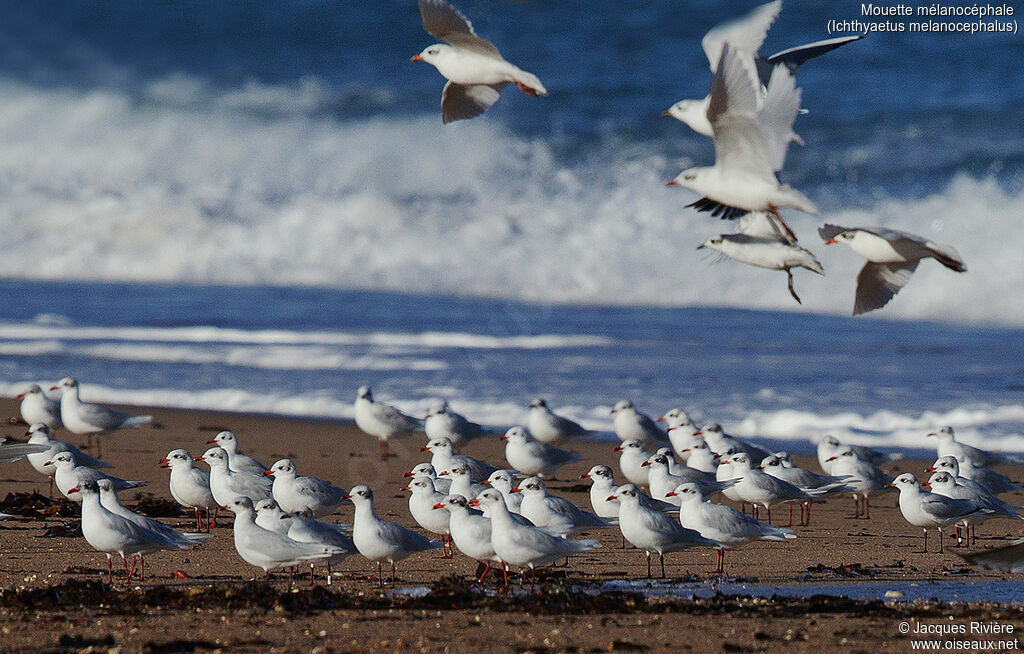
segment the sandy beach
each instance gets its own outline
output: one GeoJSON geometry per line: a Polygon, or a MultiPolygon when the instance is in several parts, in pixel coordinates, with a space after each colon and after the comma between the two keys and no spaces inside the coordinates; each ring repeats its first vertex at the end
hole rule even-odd
{"type": "MultiPolygon", "coordinates": [[[[435,553],[414,555],[399,565],[397,585],[377,590],[374,564],[356,555],[336,567],[329,586],[321,570],[311,591],[307,577],[290,580],[286,572],[266,580],[262,571],[245,563],[234,550],[229,520],[221,521],[208,544],[194,551],[151,555],[144,582],[116,580],[113,589],[106,587],[106,560],[79,536],[53,536],[54,527],[73,525],[74,518],[33,518],[0,522],[0,649],[7,651],[76,651],[86,649],[136,651],[268,650],[291,651],[466,651],[743,651],[832,649],[906,651],[911,645],[896,629],[902,615],[914,620],[991,618],[1020,620],[1019,607],[983,603],[950,607],[925,603],[851,602],[839,599],[769,600],[720,596],[691,602],[672,595],[674,584],[714,581],[715,551],[695,549],[666,556],[667,580],[644,587],[645,559],[639,550],[620,548],[618,529],[589,534],[602,540],[602,547],[544,572],[538,590],[515,586],[511,592],[498,595],[498,577],[473,585],[476,564],[461,555],[441,561],[435,553]]],[[[168,499],[167,474],[157,463],[171,449],[185,448],[199,456],[215,433],[228,428],[238,435],[243,451],[269,465],[279,458],[293,458],[300,473],[324,478],[346,487],[365,482],[375,489],[379,515],[413,528],[401,474],[423,459],[420,439],[409,437],[393,440],[390,460],[378,461],[376,442],[349,424],[268,416],[127,407],[131,412],[153,414],[154,425],[105,436],[102,454],[119,477],[150,481],[146,491],[168,499]]],[[[921,552],[921,531],[904,523],[892,493],[873,502],[871,520],[852,520],[853,502],[846,497],[815,503],[811,526],[797,527],[798,539],[784,543],[756,542],[726,555],[726,579],[754,585],[903,583],[1002,580],[1005,576],[966,567],[949,538],[945,552],[921,552]]],[[[565,469],[548,488],[589,509],[587,487],[577,477],[599,461],[618,469],[611,443],[580,441],[570,445],[585,458],[565,469]]],[[[24,460],[0,469],[0,493],[47,492],[47,482],[24,460]]],[[[1012,522],[996,521],[979,528],[978,547],[995,547],[1021,534],[1012,522]]],[[[495,438],[470,442],[464,452],[491,461],[503,461],[503,443],[495,438]]],[[[919,475],[928,462],[904,460],[887,465],[888,472],[909,471],[919,475]]],[[[7,423],[1,434],[22,441],[25,426],[7,423]]],[[[18,416],[16,400],[0,400],[3,417],[18,416]]],[[[331,520],[349,523],[353,509],[344,506],[331,520]]],[[[162,520],[187,529],[188,515],[162,520]]],[[[121,494],[128,506],[136,502],[134,490],[121,494]]],[[[779,508],[774,523],[784,525],[788,514],[779,508]]],[[[818,469],[811,457],[798,457],[798,463],[818,469]]],[[[1024,503],[1024,493],[1004,496],[1010,501],[1024,503]]]]}

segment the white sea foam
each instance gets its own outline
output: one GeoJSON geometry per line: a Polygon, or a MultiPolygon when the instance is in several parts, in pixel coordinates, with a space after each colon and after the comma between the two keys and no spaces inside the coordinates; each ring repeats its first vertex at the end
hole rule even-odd
{"type": "MultiPolygon", "coordinates": [[[[941,412],[904,413],[884,411],[866,414],[851,412],[827,414],[790,410],[752,412],[740,421],[724,423],[725,430],[737,436],[790,442],[807,447],[827,435],[834,435],[843,442],[877,447],[933,450],[936,442],[926,436],[929,432],[946,425],[953,426],[960,441],[989,450],[1018,453],[1024,451],[1024,435],[1019,427],[1024,421],[1024,405],[961,407],[941,412]]],[[[177,389],[121,389],[90,383],[82,392],[85,399],[96,402],[189,409],[286,415],[317,418],[351,420],[354,416],[352,400],[340,399],[328,390],[302,394],[264,393],[229,388],[192,391],[177,389]]],[[[501,432],[510,425],[525,424],[529,410],[524,404],[508,401],[482,401],[457,399],[451,388],[428,389],[429,397],[395,398],[381,392],[379,399],[396,405],[413,415],[425,415],[436,397],[450,397],[452,408],[475,421],[501,432]]],[[[615,440],[607,406],[584,407],[572,405],[559,407],[558,411],[595,431],[593,438],[615,440]]],[[[33,379],[17,382],[0,382],[0,396],[13,396],[23,391],[33,379]]]]}
{"type": "MultiPolygon", "coordinates": [[[[825,248],[814,233],[821,221],[794,214],[788,220],[826,267],[827,278],[797,272],[796,286],[805,305],[793,305],[782,275],[729,262],[710,266],[694,248],[709,235],[730,229],[730,224],[682,208],[693,196],[663,184],[685,162],[669,160],[656,150],[608,145],[572,164],[561,164],[546,141],[515,136],[492,121],[478,120],[441,127],[436,115],[338,121],[326,110],[333,95],[314,79],[286,87],[256,85],[221,92],[187,77],[175,76],[152,83],[137,96],[113,90],[39,88],[0,79],[0,197],[5,205],[0,221],[5,246],[0,275],[13,278],[86,279],[337,286],[601,304],[714,305],[850,313],[859,258],[842,248],[825,248]]],[[[1018,258],[1012,232],[1024,211],[1024,192],[963,174],[921,199],[881,197],[855,211],[828,205],[828,188],[805,188],[824,209],[823,221],[902,228],[958,247],[971,272],[959,275],[926,261],[898,297],[878,316],[1024,324],[1024,268],[1013,264],[1018,258]]]]}
{"type": "Polygon", "coordinates": [[[203,326],[163,328],[153,327],[106,327],[38,324],[34,323],[0,323],[0,339],[48,341],[55,342],[59,339],[79,341],[99,340],[104,341],[174,342],[189,343],[231,343],[273,345],[304,345],[373,346],[405,348],[524,349],[528,350],[570,347],[597,347],[613,345],[614,340],[602,336],[545,334],[531,335],[497,336],[456,332],[371,332],[267,330],[249,330],[203,326]]]}

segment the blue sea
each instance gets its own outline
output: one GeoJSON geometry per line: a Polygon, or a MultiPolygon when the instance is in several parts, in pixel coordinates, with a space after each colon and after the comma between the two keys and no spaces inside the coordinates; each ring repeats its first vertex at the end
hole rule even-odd
{"type": "MultiPolygon", "coordinates": [[[[713,162],[712,143],[660,112],[679,99],[706,95],[711,75],[699,41],[708,28],[757,6],[754,2],[656,0],[575,2],[452,0],[508,59],[539,76],[551,95],[533,99],[510,87],[483,117],[442,126],[439,103],[443,79],[431,66],[408,59],[435,40],[422,30],[414,1],[0,2],[0,394],[15,395],[29,382],[77,376],[88,400],[350,419],[356,387],[371,383],[378,397],[419,413],[437,396],[478,421],[501,427],[523,421],[529,400],[538,396],[596,430],[610,430],[609,408],[625,397],[653,415],[678,405],[735,433],[786,443],[794,450],[829,432],[847,440],[901,448],[927,448],[926,431],[950,423],[965,440],[995,449],[1024,451],[1024,267],[1020,253],[1024,202],[1024,38],[1011,34],[872,33],[799,69],[804,108],[795,125],[806,145],[792,147],[781,177],[814,200],[823,215],[786,214],[789,224],[825,265],[826,277],[796,271],[797,306],[781,274],[709,257],[695,246],[732,225],[684,207],[697,197],[664,184],[684,168],[713,162]],[[864,317],[850,318],[859,257],[844,247],[822,245],[815,229],[823,222],[903,229],[958,248],[970,271],[960,275],[927,260],[888,306],[864,317]]],[[[826,37],[830,20],[861,20],[860,3],[787,0],[761,51],[766,54],[826,37]]]]}

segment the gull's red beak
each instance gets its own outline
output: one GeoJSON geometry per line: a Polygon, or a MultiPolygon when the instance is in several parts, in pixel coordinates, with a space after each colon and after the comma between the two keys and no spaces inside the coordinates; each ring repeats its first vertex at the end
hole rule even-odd
{"type": "Polygon", "coordinates": [[[273,470],[267,470],[262,473],[262,476],[272,476],[275,474],[273,470]]]}
{"type": "Polygon", "coordinates": [[[508,441],[508,439],[506,435],[502,435],[501,437],[500,435],[500,440],[507,441],[508,441]]]}
{"type": "Polygon", "coordinates": [[[403,475],[404,478],[409,478],[414,476],[414,474],[410,471],[406,472],[403,475]]]}
{"type": "Polygon", "coordinates": [[[80,490],[77,486],[72,488],[67,491],[68,494],[79,492],[80,492],[80,490]]]}
{"type": "Polygon", "coordinates": [[[587,478],[591,478],[591,475],[588,473],[583,473],[578,477],[581,479],[587,478]]]}
{"type": "Polygon", "coordinates": [[[401,490],[407,491],[411,491],[411,489],[408,485],[404,485],[406,486],[401,487],[401,490]]]}
{"type": "Polygon", "coordinates": [[[421,452],[429,451],[429,447],[425,446],[421,446],[419,450],[421,452]]]}
{"type": "Polygon", "coordinates": [[[26,394],[26,393],[22,392],[24,393],[20,393],[15,397],[18,399],[24,398],[26,394]]]}
{"type": "Polygon", "coordinates": [[[825,241],[824,243],[829,245],[831,244],[835,244],[837,241],[833,238],[825,241]]]}
{"type": "Polygon", "coordinates": [[[930,466],[924,470],[927,472],[932,472],[937,470],[934,466],[930,466]]]}
{"type": "Polygon", "coordinates": [[[677,496],[677,493],[675,491],[671,491],[667,493],[666,493],[665,497],[672,497],[677,496]]]}
{"type": "Polygon", "coordinates": [[[929,482],[925,481],[927,482],[922,482],[920,485],[923,487],[929,487],[931,486],[930,482],[929,482]]]}
{"type": "Polygon", "coordinates": [[[702,431],[698,429],[699,430],[694,431],[693,434],[694,435],[702,435],[702,431]]]}
{"type": "Polygon", "coordinates": [[[620,452],[624,449],[620,446],[615,446],[612,451],[615,452],[620,452]]]}
{"type": "Polygon", "coordinates": [[[480,484],[485,485],[491,486],[492,484],[493,483],[489,480],[484,480],[480,482],[480,484]]]}
{"type": "Polygon", "coordinates": [[[648,467],[650,466],[650,462],[648,461],[644,461],[643,463],[642,461],[641,467],[648,467]]]}
{"type": "Polygon", "coordinates": [[[198,461],[205,461],[205,458],[202,456],[200,456],[193,460],[198,461]]]}
{"type": "Polygon", "coordinates": [[[666,183],[666,186],[677,186],[681,185],[674,179],[666,183]]]}
{"type": "Polygon", "coordinates": [[[445,508],[444,505],[445,504],[439,503],[432,505],[432,509],[441,509],[445,508]]]}
{"type": "Polygon", "coordinates": [[[211,438],[210,440],[206,441],[206,444],[209,445],[216,445],[217,441],[217,439],[215,438],[211,438]]]}
{"type": "Polygon", "coordinates": [[[410,58],[410,62],[422,61],[423,60],[422,55],[418,54],[416,55],[415,55],[410,58]]]}
{"type": "Polygon", "coordinates": [[[829,458],[825,459],[826,464],[827,463],[830,461],[834,461],[840,457],[834,456],[830,456],[829,458]]]}
{"type": "Polygon", "coordinates": [[[511,491],[508,492],[515,493],[520,493],[522,492],[520,488],[519,487],[515,487],[509,490],[511,491]]]}
{"type": "Polygon", "coordinates": [[[349,494],[344,494],[341,499],[351,500],[351,495],[349,494]]]}
{"type": "Polygon", "coordinates": [[[605,501],[611,501],[616,500],[618,499],[617,495],[611,495],[607,497],[605,501]]]}
{"type": "Polygon", "coordinates": [[[667,419],[663,416],[656,418],[656,421],[661,422],[665,422],[666,420],[667,419]]]}

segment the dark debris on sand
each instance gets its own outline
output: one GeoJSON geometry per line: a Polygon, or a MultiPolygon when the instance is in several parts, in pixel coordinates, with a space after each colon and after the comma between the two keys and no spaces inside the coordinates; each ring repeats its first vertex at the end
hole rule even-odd
{"type": "Polygon", "coordinates": [[[24,492],[10,493],[0,502],[0,512],[30,518],[76,518],[80,516],[80,509],[79,505],[64,498],[50,498],[35,492],[30,493],[24,492]]]}
{"type": "Polygon", "coordinates": [[[1024,620],[1024,605],[1009,606],[992,602],[959,603],[887,602],[880,600],[857,600],[821,594],[806,598],[778,597],[763,598],[719,594],[705,599],[649,598],[637,592],[601,590],[589,593],[579,579],[547,579],[534,588],[515,586],[509,592],[498,592],[462,578],[447,575],[431,585],[430,594],[412,597],[373,590],[337,593],[325,586],[283,585],[279,582],[257,581],[233,585],[191,586],[155,586],[138,590],[118,590],[101,581],[68,581],[48,588],[26,589],[0,589],[0,609],[25,612],[68,611],[125,615],[169,610],[253,610],[298,615],[337,610],[479,610],[497,613],[524,613],[542,615],[658,614],[723,615],[768,618],[802,618],[808,614],[834,614],[891,619],[913,617],[930,617],[983,619],[996,615],[1005,620],[1024,620]]]}

